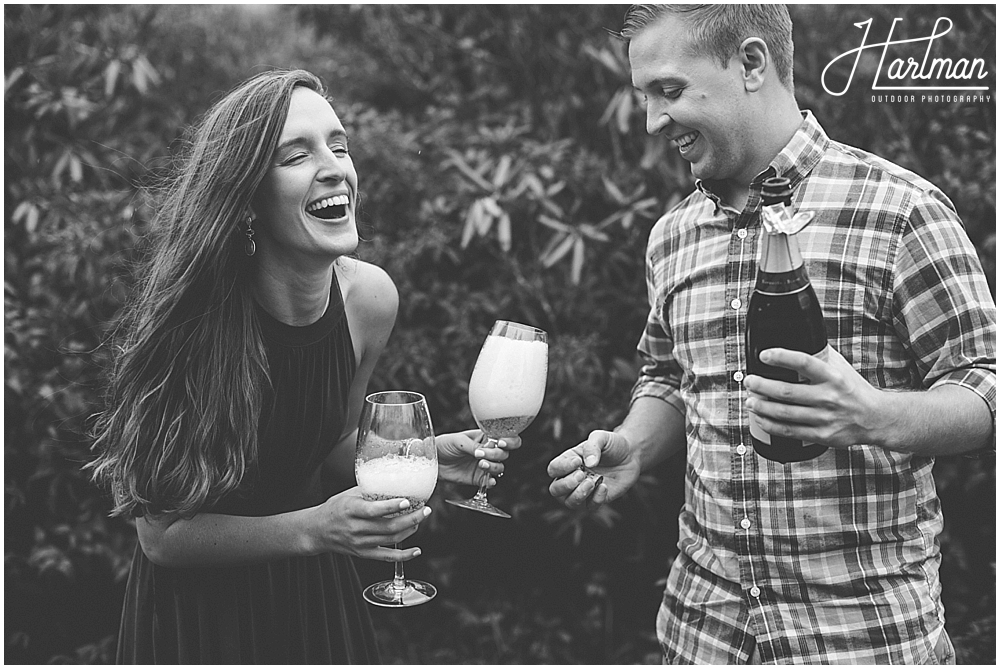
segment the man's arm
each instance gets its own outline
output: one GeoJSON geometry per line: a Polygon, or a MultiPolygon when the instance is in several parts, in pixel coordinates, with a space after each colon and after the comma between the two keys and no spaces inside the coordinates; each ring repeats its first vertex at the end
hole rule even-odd
{"type": "Polygon", "coordinates": [[[640,462],[640,471],[647,471],[674,455],[686,450],[685,416],[679,406],[653,397],[639,397],[633,403],[622,425],[614,430],[628,441],[633,452],[637,454],[640,462]]]}
{"type": "Polygon", "coordinates": [[[626,418],[614,431],[598,430],[591,432],[588,439],[558,456],[549,463],[548,472],[553,478],[549,493],[571,507],[585,505],[597,506],[620,497],[638,480],[640,474],[678,452],[686,449],[685,408],[679,392],[683,373],[673,353],[674,344],[672,335],[661,321],[662,312],[660,300],[664,290],[659,278],[663,274],[655,269],[663,254],[655,252],[664,246],[669,214],[660,219],[651,231],[646,256],[647,299],[650,307],[637,350],[644,363],[631,393],[631,404],[626,418]],[[598,477],[590,477],[580,469],[584,465],[603,478],[603,483],[595,486],[598,477]]]}
{"type": "Polygon", "coordinates": [[[576,508],[589,502],[591,506],[597,506],[621,497],[633,486],[641,473],[653,467],[686,447],[685,418],[676,405],[654,397],[637,397],[622,424],[613,431],[597,430],[591,432],[588,439],[553,459],[548,466],[548,473],[554,479],[550,486],[550,493],[569,507],[576,508]],[[603,482],[595,489],[595,481],[579,469],[584,464],[603,478],[603,482]]]}
{"type": "Polygon", "coordinates": [[[791,384],[749,375],[743,382],[748,393],[747,408],[758,416],[762,428],[768,433],[841,448],[863,443],[924,456],[952,455],[990,447],[994,429],[992,413],[986,401],[976,392],[955,383],[943,383],[924,391],[888,391],[874,388],[832,347],[825,362],[816,357],[784,349],[772,349],[762,353],[761,358],[769,364],[792,369],[810,380],[810,384],[791,384]]]}
{"type": "Polygon", "coordinates": [[[770,433],[838,447],[866,444],[922,455],[948,455],[992,447],[995,429],[996,377],[996,307],[975,252],[951,204],[938,191],[929,191],[919,196],[908,216],[893,263],[892,326],[924,388],[909,390],[885,390],[873,387],[832,347],[826,362],[812,356],[776,349],[767,363],[795,370],[811,381],[810,385],[785,384],[750,375],[743,381],[749,396],[747,407],[762,419],[762,428],[770,433]]]}
{"type": "Polygon", "coordinates": [[[884,393],[882,408],[886,415],[894,418],[876,437],[875,443],[888,449],[929,456],[958,454],[991,448],[994,429],[992,415],[986,402],[976,393],[962,386],[948,383],[937,386],[925,392],[884,393]]]}

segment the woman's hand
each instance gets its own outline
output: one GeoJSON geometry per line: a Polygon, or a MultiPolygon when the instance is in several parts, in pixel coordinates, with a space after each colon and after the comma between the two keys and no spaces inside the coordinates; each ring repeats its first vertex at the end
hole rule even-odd
{"type": "Polygon", "coordinates": [[[475,429],[462,432],[439,435],[435,437],[439,463],[439,478],[451,482],[469,485],[479,485],[485,472],[489,477],[488,488],[496,485],[496,478],[503,474],[504,468],[503,462],[509,457],[509,452],[522,446],[520,437],[510,437],[499,440],[500,447],[486,447],[487,439],[480,430],[475,429]]]}
{"type": "Polygon", "coordinates": [[[430,507],[425,506],[415,511],[408,511],[410,504],[404,499],[377,501],[368,501],[363,498],[357,486],[330,498],[324,503],[309,510],[307,533],[309,540],[309,552],[313,554],[336,552],[363,558],[392,562],[409,560],[420,555],[420,548],[408,548],[403,550],[387,547],[402,542],[416,531],[419,525],[431,512],[430,507]],[[398,512],[405,512],[394,517],[385,517],[398,512]]]}

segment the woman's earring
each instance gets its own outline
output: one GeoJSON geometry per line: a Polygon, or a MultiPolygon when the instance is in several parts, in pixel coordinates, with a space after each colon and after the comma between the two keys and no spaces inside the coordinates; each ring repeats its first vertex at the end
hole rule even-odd
{"type": "Polygon", "coordinates": [[[245,251],[246,255],[251,257],[255,254],[256,248],[254,238],[254,233],[252,226],[253,218],[248,216],[247,221],[246,233],[245,251]]]}

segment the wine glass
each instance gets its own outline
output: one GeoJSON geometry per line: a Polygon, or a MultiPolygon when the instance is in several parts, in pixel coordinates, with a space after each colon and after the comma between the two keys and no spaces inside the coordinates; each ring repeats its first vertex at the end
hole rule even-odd
{"type": "MultiPolygon", "coordinates": [[[[548,362],[547,332],[530,326],[499,319],[493,326],[480,351],[469,385],[469,402],[475,420],[488,439],[487,447],[493,447],[500,438],[517,436],[533,421],[541,406],[545,391],[548,362]]],[[[454,505],[504,518],[511,516],[489,503],[486,496],[489,472],[485,472],[476,495],[469,500],[445,500],[454,505]]]]}
{"type": "MultiPolygon", "coordinates": [[[[359,425],[355,464],[357,482],[364,498],[371,501],[404,498],[410,501],[410,508],[389,515],[395,516],[421,509],[434,491],[438,474],[437,454],[429,411],[424,396],[418,393],[405,391],[390,391],[370,394],[366,397],[359,425]]],[[[371,604],[388,607],[406,607],[425,603],[436,595],[436,587],[429,583],[404,578],[402,562],[396,562],[394,578],[373,584],[364,590],[363,596],[371,604]]]]}

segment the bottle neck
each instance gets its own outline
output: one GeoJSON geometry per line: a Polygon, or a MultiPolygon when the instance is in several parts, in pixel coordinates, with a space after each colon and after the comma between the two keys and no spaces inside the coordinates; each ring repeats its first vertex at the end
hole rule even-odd
{"type": "Polygon", "coordinates": [[[760,267],[760,271],[771,273],[782,273],[792,271],[803,266],[803,262],[797,241],[794,236],[781,233],[771,233],[765,232],[763,239],[763,247],[760,267]]]}
{"type": "Polygon", "coordinates": [[[810,284],[804,269],[804,264],[795,236],[780,231],[781,223],[790,215],[784,204],[768,205],[762,215],[765,222],[763,226],[762,254],[758,272],[756,289],[760,292],[777,293],[783,294],[800,290],[810,284]]]}

